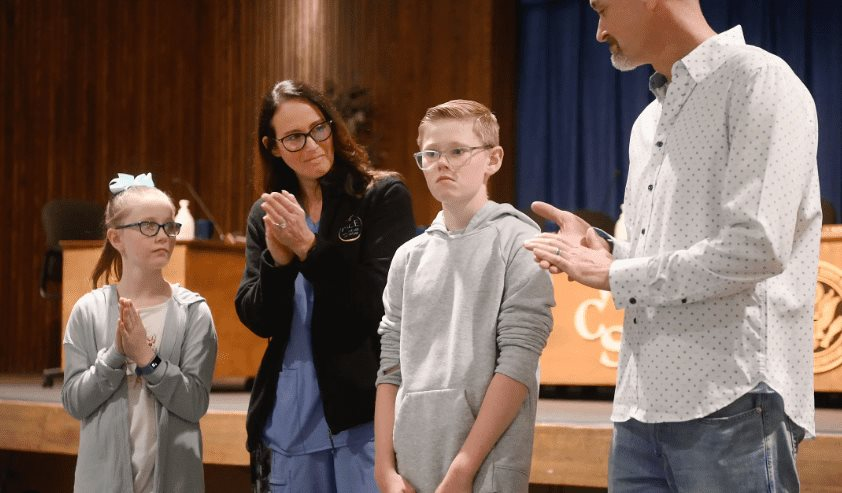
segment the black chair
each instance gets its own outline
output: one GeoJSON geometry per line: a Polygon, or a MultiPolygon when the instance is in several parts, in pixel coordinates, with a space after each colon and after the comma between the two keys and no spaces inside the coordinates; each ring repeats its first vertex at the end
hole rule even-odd
{"type": "MultiPolygon", "coordinates": [[[[67,199],[57,199],[49,202],[44,205],[41,212],[42,222],[46,235],[46,247],[40,275],[39,291],[42,298],[50,300],[61,300],[62,265],[62,250],[59,242],[63,240],[88,240],[104,238],[103,224],[104,206],[95,202],[67,199]]],[[[54,378],[63,376],[63,370],[59,368],[48,368],[43,371],[43,386],[48,387],[52,386],[54,378]]]]}

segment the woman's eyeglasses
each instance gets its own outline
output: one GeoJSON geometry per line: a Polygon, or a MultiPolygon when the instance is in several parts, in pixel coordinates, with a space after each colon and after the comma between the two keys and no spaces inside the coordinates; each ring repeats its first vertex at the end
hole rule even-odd
{"type": "Polygon", "coordinates": [[[326,140],[332,135],[332,121],[324,121],[315,125],[309,132],[305,133],[298,132],[290,134],[282,138],[276,138],[275,140],[280,142],[288,152],[296,152],[301,150],[306,144],[307,137],[312,138],[314,142],[321,142],[326,140]]]}

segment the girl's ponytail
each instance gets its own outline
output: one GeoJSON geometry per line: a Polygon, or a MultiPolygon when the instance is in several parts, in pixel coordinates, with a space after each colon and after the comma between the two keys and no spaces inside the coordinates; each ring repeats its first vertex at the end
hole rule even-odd
{"type": "Polygon", "coordinates": [[[91,277],[92,287],[94,289],[98,288],[99,281],[104,275],[104,283],[109,285],[112,275],[117,282],[122,278],[122,259],[120,253],[111,244],[106,236],[102,250],[91,277]]]}

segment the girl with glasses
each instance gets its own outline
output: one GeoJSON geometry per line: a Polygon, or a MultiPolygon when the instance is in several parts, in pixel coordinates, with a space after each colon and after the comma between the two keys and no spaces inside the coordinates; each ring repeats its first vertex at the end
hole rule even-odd
{"type": "Polygon", "coordinates": [[[373,424],[376,374],[378,365],[378,325],[384,311],[381,298],[390,262],[397,247],[416,234],[409,192],[396,174],[373,170],[365,149],[355,142],[337,110],[318,92],[302,82],[285,81],[275,84],[264,97],[258,119],[258,144],[264,172],[265,193],[255,202],[248,217],[246,266],[235,302],[240,320],[256,335],[270,339],[253,387],[247,420],[248,446],[251,456],[254,492],[378,492],[373,476],[373,424]]]}
{"type": "Polygon", "coordinates": [[[93,290],[76,303],[69,318],[64,338],[65,374],[61,401],[68,412],[82,422],[74,490],[106,492],[204,491],[199,419],[206,413],[217,348],[217,338],[210,310],[201,296],[163,278],[162,270],[169,262],[180,225],[174,222],[175,208],[171,198],[153,185],[151,174],[135,176],[121,174],[109,184],[112,195],[105,212],[106,241],[92,276],[93,290]],[[97,287],[103,277],[106,285],[97,287]]]}

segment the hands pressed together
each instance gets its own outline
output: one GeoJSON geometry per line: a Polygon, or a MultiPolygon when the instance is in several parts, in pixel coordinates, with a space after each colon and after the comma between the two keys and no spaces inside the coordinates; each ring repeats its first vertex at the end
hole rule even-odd
{"type": "Polygon", "coordinates": [[[316,239],[315,235],[309,228],[306,222],[306,213],[293,194],[286,191],[262,194],[263,203],[261,207],[266,213],[263,218],[266,234],[267,247],[277,266],[290,263],[296,256],[303,261],[314,244],[316,239]]]}
{"type": "Polygon", "coordinates": [[[532,210],[541,217],[555,222],[560,227],[557,233],[543,233],[524,243],[524,247],[532,252],[536,261],[540,267],[554,274],[565,272],[571,281],[576,281],[593,288],[609,291],[609,271],[613,258],[607,242],[596,234],[587,222],[572,213],[558,209],[544,202],[537,201],[532,203],[532,210]]]}
{"type": "Polygon", "coordinates": [[[118,302],[120,315],[116,329],[115,338],[115,343],[117,350],[128,358],[136,363],[138,367],[145,367],[155,358],[155,352],[148,342],[146,330],[132,300],[120,297],[118,302]]]}

